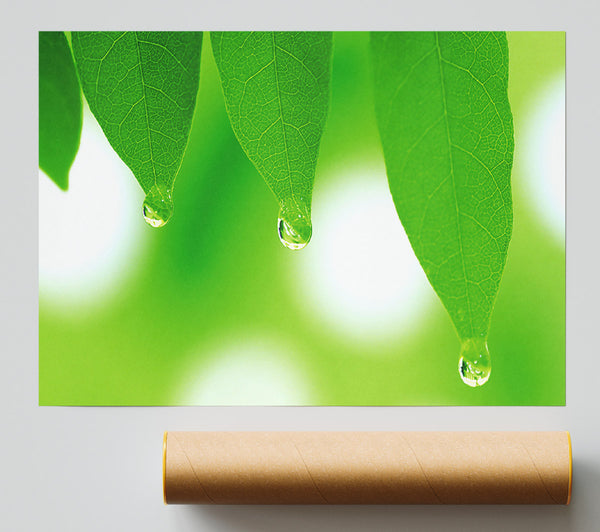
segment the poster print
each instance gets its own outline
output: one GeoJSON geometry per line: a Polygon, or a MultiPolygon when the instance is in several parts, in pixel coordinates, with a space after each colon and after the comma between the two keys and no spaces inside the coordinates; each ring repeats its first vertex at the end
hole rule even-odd
{"type": "Polygon", "coordinates": [[[556,32],[40,32],[39,402],[46,405],[560,405],[565,404],[565,34],[556,32]]]}

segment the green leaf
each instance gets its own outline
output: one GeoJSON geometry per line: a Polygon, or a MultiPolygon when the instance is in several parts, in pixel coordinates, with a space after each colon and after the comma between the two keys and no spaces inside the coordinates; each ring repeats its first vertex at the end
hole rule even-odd
{"type": "Polygon", "coordinates": [[[395,33],[371,33],[371,48],[374,70],[376,110],[390,188],[398,214],[416,254],[431,284],[446,308],[463,343],[462,375],[467,384],[478,385],[486,381],[489,374],[489,356],[486,343],[491,315],[505,264],[512,228],[512,206],[510,176],[514,149],[512,116],[507,95],[508,71],[508,49],[505,33],[477,32],[467,33],[399,32],[395,33]]]}
{"type": "Polygon", "coordinates": [[[68,174],[79,147],[82,123],[82,111],[81,92],[70,48],[64,32],[39,32],[39,167],[63,190],[68,190],[68,174]]]}
{"type": "Polygon", "coordinates": [[[181,164],[189,136],[198,90],[202,33],[194,32],[72,32],[73,49],[84,93],[90,107],[114,150],[131,170],[147,196],[144,205],[144,217],[151,226],[160,227],[168,221],[173,210],[172,193],[175,179],[181,164]]]}
{"type": "Polygon", "coordinates": [[[211,39],[215,60],[220,74],[227,110],[233,130],[241,146],[280,203],[278,230],[283,244],[292,249],[300,249],[308,243],[312,232],[310,217],[313,185],[320,143],[328,111],[332,44],[332,32],[211,32],[211,39]]]}

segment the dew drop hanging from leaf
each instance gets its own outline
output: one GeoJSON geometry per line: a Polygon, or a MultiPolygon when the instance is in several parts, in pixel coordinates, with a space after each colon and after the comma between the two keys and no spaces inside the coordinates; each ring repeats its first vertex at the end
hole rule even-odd
{"type": "Polygon", "coordinates": [[[377,122],[381,137],[389,184],[397,211],[414,251],[430,282],[451,317],[461,342],[459,374],[465,384],[475,387],[486,383],[490,376],[491,364],[487,343],[490,320],[505,264],[512,231],[512,203],[510,179],[514,149],[512,116],[508,99],[508,47],[505,32],[372,32],[371,37],[371,54],[374,67],[374,86],[377,122]]]}
{"type": "Polygon", "coordinates": [[[311,214],[312,191],[321,137],[324,129],[329,103],[332,39],[332,32],[211,32],[211,42],[222,85],[228,115],[234,132],[242,148],[277,198],[280,207],[277,229],[280,240],[285,247],[294,250],[303,249],[308,243],[312,235],[311,214]]]}
{"type": "Polygon", "coordinates": [[[278,220],[278,232],[280,240],[284,246],[289,249],[296,250],[302,249],[309,243],[312,233],[312,227],[309,210],[307,204],[302,198],[294,199],[290,199],[281,202],[278,220]]]}
{"type": "Polygon", "coordinates": [[[459,373],[464,383],[472,387],[481,386],[487,382],[490,376],[491,370],[491,359],[487,345],[487,341],[483,338],[477,339],[467,339],[462,341],[459,363],[459,373]]]}
{"type": "Polygon", "coordinates": [[[154,186],[147,194],[143,204],[143,215],[146,222],[153,227],[162,227],[168,222],[173,212],[173,202],[170,191],[165,188],[154,186]]]}

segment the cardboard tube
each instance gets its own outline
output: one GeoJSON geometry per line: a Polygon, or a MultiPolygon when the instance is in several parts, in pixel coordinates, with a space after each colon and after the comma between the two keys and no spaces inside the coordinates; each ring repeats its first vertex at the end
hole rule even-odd
{"type": "Polygon", "coordinates": [[[571,439],[567,432],[167,432],[164,437],[163,478],[165,503],[194,504],[569,504],[571,489],[571,439]]]}

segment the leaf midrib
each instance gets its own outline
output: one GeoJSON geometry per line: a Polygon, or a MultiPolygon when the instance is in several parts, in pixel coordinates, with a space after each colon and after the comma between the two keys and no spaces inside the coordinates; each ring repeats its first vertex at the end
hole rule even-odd
{"type": "Polygon", "coordinates": [[[439,42],[439,32],[436,32],[435,35],[439,69],[440,73],[442,99],[444,110],[443,116],[446,127],[446,136],[448,143],[448,149],[450,161],[450,172],[452,183],[452,189],[456,212],[456,220],[459,248],[464,279],[465,281],[465,292],[469,317],[469,323],[472,337],[473,333],[473,323],[472,318],[471,303],[469,295],[468,280],[466,273],[466,267],[464,257],[464,250],[462,240],[460,222],[460,213],[456,191],[456,187],[452,149],[453,144],[450,136],[449,119],[447,109],[447,97],[445,87],[443,68],[442,63],[441,48],[439,42]]]}
{"type": "Polygon", "coordinates": [[[294,192],[293,183],[291,175],[291,170],[289,158],[289,151],[285,123],[283,115],[283,106],[281,98],[281,92],[279,83],[278,66],[276,55],[277,46],[275,40],[275,32],[271,32],[273,51],[273,60],[275,75],[275,82],[278,99],[280,116],[281,118],[284,147],[285,156],[288,172],[287,171],[291,195],[296,202],[296,196],[294,192]]]}
{"type": "Polygon", "coordinates": [[[154,186],[157,187],[157,181],[156,166],[154,160],[153,144],[152,144],[147,100],[146,84],[143,71],[142,64],[140,46],[140,41],[138,37],[138,33],[134,32],[137,53],[141,79],[142,83],[143,91],[144,108],[145,112],[149,146],[150,152],[150,161],[152,166],[154,178],[154,186]]]}

